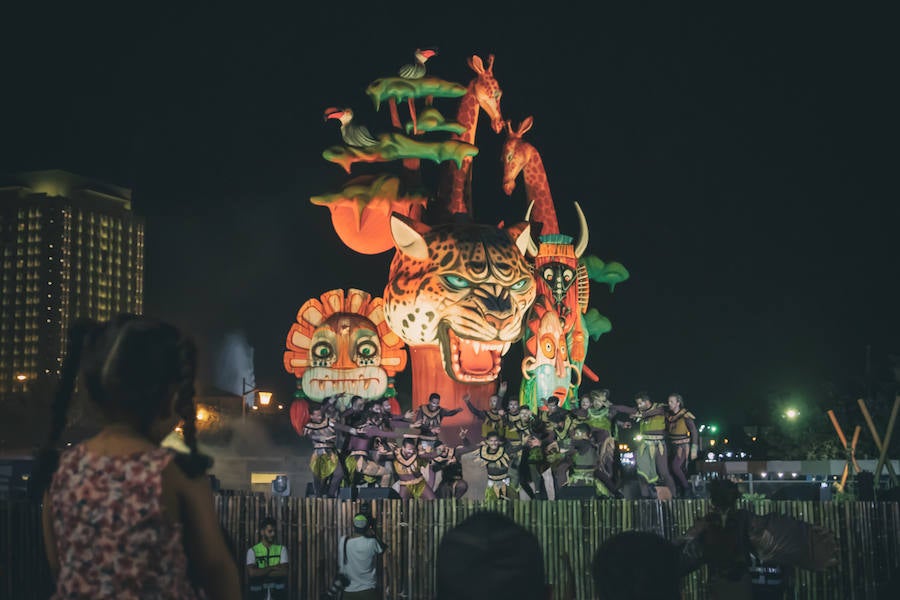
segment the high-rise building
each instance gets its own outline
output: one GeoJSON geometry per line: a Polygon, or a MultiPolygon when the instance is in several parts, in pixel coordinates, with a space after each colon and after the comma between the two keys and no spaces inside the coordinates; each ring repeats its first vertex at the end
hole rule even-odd
{"type": "Polygon", "coordinates": [[[144,221],[131,212],[131,190],[62,171],[51,170],[0,176],[0,290],[0,399],[16,398],[48,387],[58,374],[65,350],[65,332],[74,319],[83,317],[104,320],[122,312],[142,313],[143,303],[143,251],[144,221]]]}

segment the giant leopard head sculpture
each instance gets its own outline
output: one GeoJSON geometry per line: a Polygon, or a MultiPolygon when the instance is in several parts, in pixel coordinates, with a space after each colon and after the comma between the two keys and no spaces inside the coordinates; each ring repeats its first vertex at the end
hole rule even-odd
{"type": "Polygon", "coordinates": [[[446,374],[454,380],[465,383],[485,383],[495,380],[500,371],[501,358],[522,335],[524,319],[536,296],[533,270],[524,257],[530,238],[530,227],[526,222],[503,228],[462,221],[431,227],[394,213],[391,220],[392,235],[397,249],[390,268],[389,280],[384,293],[386,320],[393,331],[410,346],[439,345],[446,374]]]}

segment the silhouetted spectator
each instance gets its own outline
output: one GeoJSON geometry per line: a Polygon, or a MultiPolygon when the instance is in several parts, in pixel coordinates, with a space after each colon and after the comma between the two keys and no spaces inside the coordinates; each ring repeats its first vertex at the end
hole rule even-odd
{"type": "Polygon", "coordinates": [[[552,589],[545,582],[543,555],[538,540],[532,533],[500,513],[484,511],[472,515],[448,531],[441,540],[437,555],[436,600],[547,600],[552,597],[552,589]]]}
{"type": "Polygon", "coordinates": [[[736,507],[740,494],[735,483],[727,480],[714,480],[707,485],[713,509],[709,514],[699,519],[683,538],[682,565],[685,573],[706,564],[709,569],[709,598],[735,600],[746,598],[782,598],[786,589],[784,568],[791,567],[820,571],[837,564],[838,547],[833,534],[825,529],[788,516],[775,513],[760,515],[736,507]]]}
{"type": "Polygon", "coordinates": [[[681,578],[679,566],[679,553],[677,547],[658,534],[649,532],[630,531],[617,534],[605,541],[596,552],[591,565],[591,571],[595,586],[596,597],[600,600],[676,600],[680,599],[681,578]]]}

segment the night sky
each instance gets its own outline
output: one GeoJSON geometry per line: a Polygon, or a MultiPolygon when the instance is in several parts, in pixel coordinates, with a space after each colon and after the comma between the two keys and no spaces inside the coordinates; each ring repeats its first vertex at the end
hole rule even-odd
{"type": "MultiPolygon", "coordinates": [[[[310,205],[309,196],[337,191],[347,176],[320,153],[340,140],[337,125],[321,118],[327,106],[350,106],[375,133],[390,129],[387,112],[376,113],[363,90],[375,78],[393,75],[418,46],[438,46],[428,72],[465,85],[471,77],[466,57],[494,53],[504,117],[517,123],[532,114],[535,125],[525,138],[543,154],[563,232],[578,231],[572,201],[580,201],[592,232],[588,253],[625,264],[632,277],[613,292],[594,283],[591,304],[612,320],[613,330],[590,348],[588,362],[617,401],[626,402],[642,387],[658,398],[677,389],[701,419],[738,419],[772,392],[814,395],[826,381],[848,390],[864,371],[867,344],[876,368],[900,351],[897,162],[897,36],[887,15],[844,4],[803,3],[802,9],[741,3],[692,15],[665,4],[596,9],[596,14],[529,10],[526,3],[458,15],[452,3],[398,3],[389,9],[292,2],[279,9],[160,8],[139,12],[123,4],[101,10],[76,3],[61,9],[7,9],[0,44],[3,116],[0,132],[0,172],[60,168],[134,189],[134,211],[147,219],[145,312],[185,326],[202,344],[208,367],[218,340],[228,332],[243,331],[256,351],[256,380],[287,397],[294,381],[280,366],[285,335],[303,301],[335,287],[356,287],[381,295],[391,255],[362,256],[344,247],[332,229],[327,209],[310,205]]],[[[473,188],[476,220],[489,223],[520,220],[526,207],[523,181],[510,199],[501,192],[500,143],[485,119],[478,129],[473,188]]],[[[452,117],[456,104],[437,102],[452,117]]]]}

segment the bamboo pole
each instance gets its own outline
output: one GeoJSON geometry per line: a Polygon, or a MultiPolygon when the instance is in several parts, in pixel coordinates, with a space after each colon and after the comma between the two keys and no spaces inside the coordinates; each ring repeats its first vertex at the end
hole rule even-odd
{"type": "Polygon", "coordinates": [[[885,463],[886,458],[898,413],[900,410],[900,394],[895,399],[889,419],[882,449],[880,454],[878,463],[876,467],[875,476],[876,485],[880,477],[880,473],[885,463]]]}
{"type": "MultiPolygon", "coordinates": [[[[876,428],[873,420],[863,399],[859,398],[857,402],[859,406],[873,439],[877,450],[881,453],[883,445],[881,438],[876,428]]],[[[893,485],[897,485],[897,477],[892,465],[891,461],[887,461],[886,464],[891,484],[893,485]]],[[[878,483],[876,480],[875,484],[877,487],[878,483]]]]}
{"type": "Polygon", "coordinates": [[[857,425],[855,428],[850,447],[850,458],[852,462],[856,474],[861,473],[861,469],[856,459],[855,452],[859,438],[861,430],[861,426],[857,425]]]}

